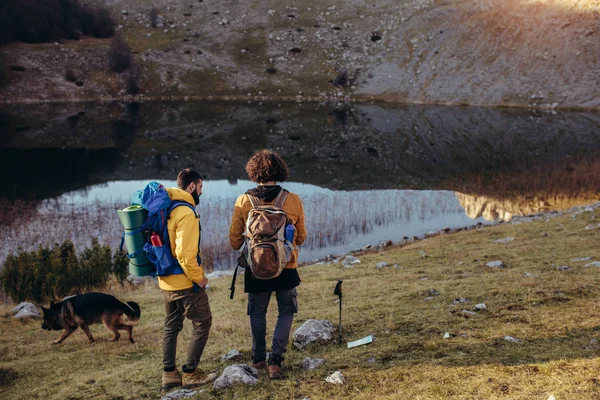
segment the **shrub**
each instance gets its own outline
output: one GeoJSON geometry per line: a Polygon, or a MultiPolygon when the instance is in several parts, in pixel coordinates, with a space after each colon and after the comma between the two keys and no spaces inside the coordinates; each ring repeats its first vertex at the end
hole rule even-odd
{"type": "Polygon", "coordinates": [[[133,68],[129,68],[126,75],[125,79],[126,87],[126,94],[134,95],[140,92],[139,81],[139,74],[137,68],[134,66],[133,68]]]}
{"type": "Polygon", "coordinates": [[[10,254],[3,263],[0,275],[0,279],[4,292],[13,300],[19,302],[27,300],[42,303],[82,291],[87,291],[105,286],[112,273],[121,282],[126,278],[128,262],[122,258],[128,259],[124,254],[112,256],[110,247],[106,245],[101,245],[97,239],[93,238],[91,247],[84,250],[78,258],[75,247],[71,241],[67,240],[60,245],[56,244],[53,248],[39,246],[39,250],[30,252],[22,251],[16,255],[10,254]]]}
{"type": "Polygon", "coordinates": [[[112,272],[116,279],[122,284],[125,280],[129,274],[128,270],[129,260],[126,251],[117,249],[113,255],[112,264],[112,272]]]}
{"type": "Polygon", "coordinates": [[[17,1],[0,1],[0,43],[7,43],[11,41],[22,41],[32,43],[56,41],[62,39],[79,39],[82,34],[105,38],[113,35],[115,30],[115,23],[108,11],[102,8],[95,9],[83,4],[78,0],[21,0],[17,1]]]}
{"type": "Polygon", "coordinates": [[[149,15],[150,23],[152,28],[157,28],[158,17],[159,13],[157,8],[155,7],[154,7],[150,10],[149,15]]]}
{"type": "Polygon", "coordinates": [[[71,69],[67,69],[64,76],[65,80],[72,83],[77,81],[77,78],[74,73],[71,69]]]}
{"type": "Polygon", "coordinates": [[[110,47],[108,54],[108,58],[109,70],[113,72],[120,73],[124,71],[132,66],[132,59],[131,50],[125,42],[120,36],[116,36],[116,37],[112,39],[110,47]]]}

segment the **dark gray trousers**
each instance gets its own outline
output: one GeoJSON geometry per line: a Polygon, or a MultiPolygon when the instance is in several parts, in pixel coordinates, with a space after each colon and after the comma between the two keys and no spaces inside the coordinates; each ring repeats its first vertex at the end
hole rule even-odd
{"type": "MultiPolygon", "coordinates": [[[[266,359],[266,315],[272,292],[250,292],[248,295],[248,314],[250,317],[250,322],[252,334],[252,353],[254,362],[262,361],[266,359]]],[[[288,344],[293,320],[293,316],[298,310],[297,297],[298,293],[296,288],[280,291],[275,291],[278,307],[278,316],[273,337],[272,348],[272,353],[276,355],[283,356],[286,350],[288,344]]]]}

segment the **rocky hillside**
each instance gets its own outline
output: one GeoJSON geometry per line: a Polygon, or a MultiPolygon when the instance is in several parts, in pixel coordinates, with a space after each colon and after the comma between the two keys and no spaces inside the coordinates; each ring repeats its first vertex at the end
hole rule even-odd
{"type": "MultiPolygon", "coordinates": [[[[600,108],[600,43],[599,39],[600,2],[595,0],[388,0],[365,2],[361,0],[306,0],[284,3],[273,0],[156,0],[151,3],[144,0],[93,0],[92,4],[110,7],[119,26],[119,31],[135,54],[143,97],[209,98],[319,100],[374,100],[426,103],[529,106],[555,108],[600,108]],[[151,22],[151,9],[154,5],[157,17],[151,22]]],[[[28,101],[109,99],[125,95],[125,77],[107,71],[108,39],[85,39],[52,44],[32,45],[17,43],[0,46],[0,54],[7,70],[0,91],[1,102],[28,101]],[[78,83],[65,81],[66,69],[72,69],[78,83]]]]}

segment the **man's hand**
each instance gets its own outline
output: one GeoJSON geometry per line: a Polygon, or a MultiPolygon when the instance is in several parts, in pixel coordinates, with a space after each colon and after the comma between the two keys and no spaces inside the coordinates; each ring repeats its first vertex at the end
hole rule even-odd
{"type": "Polygon", "coordinates": [[[200,288],[204,289],[208,283],[208,280],[206,276],[205,275],[199,284],[197,284],[201,287],[200,288]]]}

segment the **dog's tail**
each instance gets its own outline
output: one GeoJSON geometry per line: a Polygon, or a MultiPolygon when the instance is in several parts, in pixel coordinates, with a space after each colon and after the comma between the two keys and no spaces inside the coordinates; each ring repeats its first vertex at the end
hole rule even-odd
{"type": "Polygon", "coordinates": [[[137,322],[139,319],[141,315],[141,310],[139,306],[136,302],[130,301],[123,305],[125,306],[123,311],[131,322],[137,322]]]}

